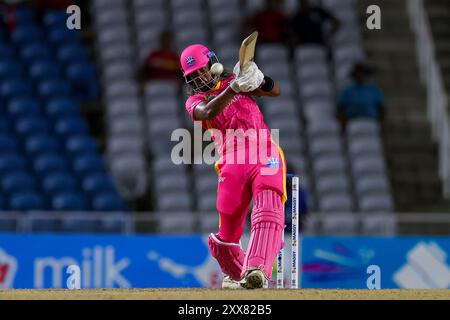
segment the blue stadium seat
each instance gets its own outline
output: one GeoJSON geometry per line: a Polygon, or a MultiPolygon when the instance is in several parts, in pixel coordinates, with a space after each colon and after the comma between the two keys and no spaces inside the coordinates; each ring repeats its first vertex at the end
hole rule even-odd
{"type": "Polygon", "coordinates": [[[71,89],[70,84],[65,81],[60,80],[62,79],[47,79],[49,80],[44,80],[39,83],[38,88],[38,93],[41,98],[45,99],[49,99],[55,97],[66,97],[70,95],[71,93],[71,89]]]}
{"type": "MultiPolygon", "coordinates": [[[[3,194],[0,193],[0,211],[8,210],[6,209],[8,208],[6,199],[3,194]]],[[[1,218],[1,214],[0,216],[1,218]]]]}
{"type": "Polygon", "coordinates": [[[6,116],[0,115],[0,133],[8,133],[12,131],[11,119],[10,118],[6,116]]]}
{"type": "Polygon", "coordinates": [[[45,43],[41,42],[35,42],[37,43],[33,43],[25,45],[21,48],[20,52],[20,56],[22,60],[27,62],[28,63],[35,61],[39,59],[51,59],[52,54],[49,48],[45,43]]]}
{"type": "Polygon", "coordinates": [[[92,195],[97,194],[103,192],[115,192],[115,188],[109,176],[105,174],[99,173],[89,175],[85,176],[82,182],[82,188],[84,192],[92,195]]]}
{"type": "Polygon", "coordinates": [[[47,28],[51,28],[61,26],[65,26],[67,20],[69,16],[65,11],[57,10],[52,10],[46,12],[43,17],[43,22],[44,24],[47,28]]]}
{"type": "Polygon", "coordinates": [[[61,97],[63,98],[54,98],[48,101],[45,107],[46,111],[46,113],[50,116],[54,118],[62,116],[71,115],[76,115],[77,113],[78,109],[76,105],[72,99],[61,97]]]}
{"type": "Polygon", "coordinates": [[[45,200],[39,193],[32,191],[24,191],[26,192],[21,192],[11,195],[9,203],[9,209],[12,210],[21,211],[42,210],[46,210],[46,205],[45,200]]]}
{"type": "Polygon", "coordinates": [[[68,170],[68,166],[67,161],[64,157],[58,154],[48,153],[49,154],[44,154],[37,156],[34,160],[33,165],[35,172],[42,176],[50,174],[50,173],[65,172],[68,170]]]}
{"type": "Polygon", "coordinates": [[[48,80],[58,78],[61,76],[61,72],[58,65],[53,62],[55,61],[45,60],[46,59],[42,60],[34,61],[31,65],[29,70],[29,74],[33,79],[38,80],[48,80]]]}
{"type": "Polygon", "coordinates": [[[103,160],[99,155],[93,154],[86,154],[88,155],[83,155],[79,156],[74,159],[73,164],[74,171],[78,174],[86,175],[86,174],[98,172],[104,172],[104,164],[103,160]]]}
{"type": "Polygon", "coordinates": [[[0,80],[12,77],[18,77],[22,75],[23,70],[20,64],[17,62],[13,60],[9,59],[0,59],[0,80]]]}
{"type": "Polygon", "coordinates": [[[29,137],[25,142],[25,149],[27,153],[33,156],[36,156],[40,154],[49,153],[58,153],[60,146],[58,139],[53,135],[43,134],[34,135],[29,137]]]}
{"type": "Polygon", "coordinates": [[[61,135],[67,136],[71,135],[80,134],[85,134],[88,132],[88,128],[87,124],[85,120],[77,116],[65,116],[60,118],[56,121],[55,128],[55,132],[61,135]]]}
{"type": "Polygon", "coordinates": [[[9,114],[16,117],[33,114],[39,114],[41,111],[41,107],[40,102],[36,99],[29,97],[17,97],[10,100],[7,106],[7,110],[9,114]]]}
{"type": "Polygon", "coordinates": [[[73,91],[76,99],[80,101],[91,101],[97,99],[100,93],[100,86],[97,80],[97,76],[96,71],[93,65],[89,62],[76,62],[69,65],[66,70],[66,75],[68,79],[69,79],[74,90],[73,91]]]}
{"type": "Polygon", "coordinates": [[[125,206],[123,201],[116,193],[110,192],[106,192],[98,194],[94,197],[93,198],[92,203],[92,207],[94,211],[123,211],[125,210],[125,206]]]}
{"type": "Polygon", "coordinates": [[[93,138],[87,135],[74,135],[69,137],[66,141],[66,149],[68,153],[72,156],[74,156],[84,154],[96,154],[97,152],[97,147],[96,143],[93,139],[93,138]]]}
{"type": "Polygon", "coordinates": [[[52,197],[52,209],[56,210],[65,211],[78,211],[88,210],[88,202],[85,196],[81,194],[74,192],[62,192],[52,197]]]}
{"type": "Polygon", "coordinates": [[[4,174],[9,172],[16,171],[25,170],[27,165],[27,163],[24,157],[23,156],[16,153],[0,153],[0,175],[4,175],[4,174]]]}
{"type": "Polygon", "coordinates": [[[87,57],[86,52],[84,48],[81,44],[77,43],[70,43],[59,48],[57,52],[57,54],[58,60],[65,64],[71,63],[75,61],[87,61],[87,57]]]}
{"type": "Polygon", "coordinates": [[[28,80],[17,78],[14,79],[4,80],[0,87],[0,95],[2,95],[7,99],[11,98],[14,96],[31,96],[33,93],[33,88],[31,84],[28,80]]]}
{"type": "Polygon", "coordinates": [[[48,121],[46,118],[39,116],[35,116],[29,115],[31,116],[24,116],[17,119],[16,124],[16,132],[22,135],[28,135],[42,133],[48,133],[50,130],[50,126],[48,121]]]}
{"type": "Polygon", "coordinates": [[[64,172],[56,173],[50,174],[44,177],[43,182],[43,187],[45,191],[49,194],[55,194],[60,192],[73,191],[77,190],[77,180],[74,175],[64,172]]]}
{"type": "Polygon", "coordinates": [[[15,136],[7,134],[1,134],[0,132],[0,153],[10,152],[14,152],[18,150],[18,142],[16,138],[15,140],[15,136]]]}
{"type": "Polygon", "coordinates": [[[33,176],[27,173],[23,172],[14,172],[5,174],[1,179],[2,192],[11,193],[17,192],[34,190],[36,187],[36,182],[33,176]]]}
{"type": "Polygon", "coordinates": [[[27,8],[20,8],[16,10],[15,9],[14,15],[9,16],[12,19],[14,19],[14,23],[18,25],[31,25],[35,23],[36,22],[35,11],[32,10],[27,8]]]}
{"type": "Polygon", "coordinates": [[[13,46],[6,43],[1,43],[0,41],[0,60],[9,59],[14,58],[15,52],[14,48],[13,46]]]}
{"type": "Polygon", "coordinates": [[[55,28],[51,29],[49,33],[49,41],[55,46],[59,47],[66,44],[78,42],[80,41],[78,30],[69,30],[65,25],[55,28]]]}
{"type": "Polygon", "coordinates": [[[33,42],[44,39],[44,35],[43,30],[38,27],[34,25],[31,25],[27,24],[25,25],[19,25],[13,32],[11,37],[14,43],[19,44],[23,44],[27,42],[33,42]]]}

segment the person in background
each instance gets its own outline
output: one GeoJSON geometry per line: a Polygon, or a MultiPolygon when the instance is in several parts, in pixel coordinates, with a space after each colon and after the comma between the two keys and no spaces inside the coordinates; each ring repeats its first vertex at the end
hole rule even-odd
{"type": "Polygon", "coordinates": [[[161,33],[160,38],[160,43],[159,48],[151,52],[145,60],[139,71],[138,77],[141,82],[145,82],[151,80],[173,80],[180,84],[181,78],[179,74],[181,69],[181,65],[179,61],[179,57],[173,48],[173,36],[171,31],[166,30],[161,33]]]}
{"type": "Polygon", "coordinates": [[[259,32],[258,39],[258,43],[284,43],[286,40],[286,28],[288,20],[287,16],[280,7],[281,0],[266,0],[265,8],[244,20],[242,27],[242,36],[245,37],[252,32],[256,30],[259,32]]]}
{"type": "Polygon", "coordinates": [[[367,118],[376,120],[382,123],[384,119],[384,97],[381,89],[371,82],[369,81],[369,77],[372,73],[372,71],[367,65],[360,63],[356,63],[351,71],[351,75],[353,82],[343,89],[338,98],[337,118],[341,121],[343,131],[345,131],[346,124],[348,120],[356,118],[367,118]]]}
{"type": "Polygon", "coordinates": [[[340,24],[339,20],[328,11],[322,7],[310,4],[309,0],[299,0],[299,10],[289,19],[289,38],[292,46],[294,47],[307,44],[314,44],[329,47],[330,40],[339,28],[340,24]],[[329,24],[330,28],[328,30],[324,27],[329,24]]]}

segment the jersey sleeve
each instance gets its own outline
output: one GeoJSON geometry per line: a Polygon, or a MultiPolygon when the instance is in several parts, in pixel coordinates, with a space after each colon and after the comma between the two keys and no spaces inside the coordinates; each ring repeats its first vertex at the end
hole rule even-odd
{"type": "Polygon", "coordinates": [[[204,97],[199,95],[195,95],[189,97],[186,102],[185,107],[188,113],[194,122],[195,121],[196,121],[194,114],[195,107],[200,103],[204,101],[204,97]]]}

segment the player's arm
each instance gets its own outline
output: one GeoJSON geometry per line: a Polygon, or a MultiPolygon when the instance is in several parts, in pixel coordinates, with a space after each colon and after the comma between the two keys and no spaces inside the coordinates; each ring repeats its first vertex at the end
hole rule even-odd
{"type": "Polygon", "coordinates": [[[202,102],[197,105],[194,110],[194,115],[195,119],[200,121],[203,120],[210,120],[216,117],[232,100],[237,93],[230,88],[232,87],[227,87],[224,91],[210,101],[208,102],[202,102]]]}
{"type": "Polygon", "coordinates": [[[279,84],[269,77],[265,76],[263,81],[260,87],[250,93],[251,95],[258,96],[263,96],[276,97],[281,95],[281,89],[279,84]]]}

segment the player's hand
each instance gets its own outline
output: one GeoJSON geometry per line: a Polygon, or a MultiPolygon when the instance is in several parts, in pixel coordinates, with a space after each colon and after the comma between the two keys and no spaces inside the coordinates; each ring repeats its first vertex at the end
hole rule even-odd
{"type": "Polygon", "coordinates": [[[246,68],[245,72],[239,77],[240,67],[239,61],[234,67],[233,72],[236,76],[235,80],[230,83],[230,87],[237,93],[242,92],[248,92],[253,91],[259,87],[262,84],[264,77],[263,73],[258,69],[257,65],[253,62],[249,62],[249,64],[246,68]]]}

